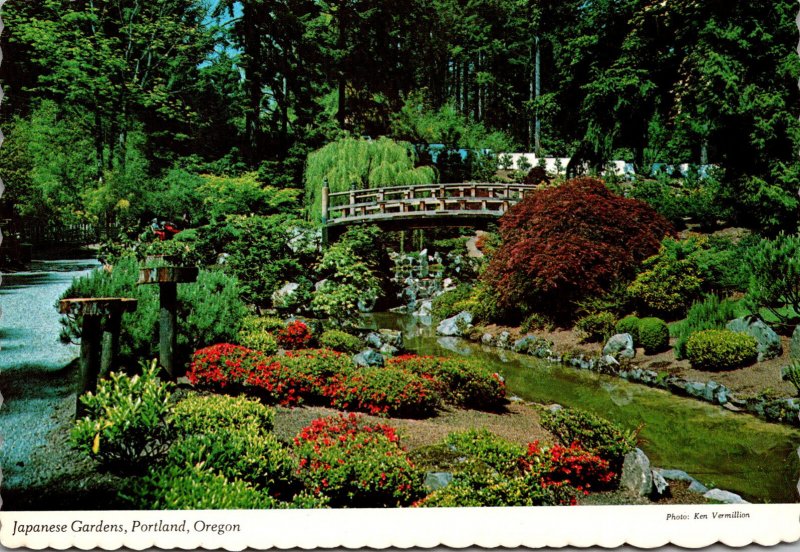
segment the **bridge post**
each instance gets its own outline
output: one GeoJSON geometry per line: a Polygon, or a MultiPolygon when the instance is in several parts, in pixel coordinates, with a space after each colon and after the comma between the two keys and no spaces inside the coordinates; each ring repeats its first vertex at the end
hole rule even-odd
{"type": "Polygon", "coordinates": [[[323,225],[327,225],[328,220],[329,208],[329,188],[327,178],[323,182],[321,201],[321,221],[323,225]]]}
{"type": "Polygon", "coordinates": [[[439,210],[442,211],[446,210],[445,195],[446,195],[444,186],[440,186],[439,189],[439,210]]]}

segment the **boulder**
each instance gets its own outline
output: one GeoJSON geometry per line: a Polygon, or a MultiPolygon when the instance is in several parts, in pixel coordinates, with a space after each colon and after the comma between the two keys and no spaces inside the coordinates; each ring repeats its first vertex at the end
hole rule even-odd
{"type": "Polygon", "coordinates": [[[385,343],[380,347],[379,351],[381,355],[388,356],[393,356],[397,354],[399,350],[398,348],[388,343],[385,343]]]}
{"type": "Polygon", "coordinates": [[[453,317],[442,320],[437,327],[437,334],[445,336],[462,336],[471,326],[473,315],[466,311],[463,311],[453,317]]]}
{"type": "Polygon", "coordinates": [[[694,481],[694,478],[684,471],[680,470],[668,469],[670,470],[656,468],[654,471],[656,472],[664,478],[668,480],[689,482],[694,481]]]}
{"type": "Polygon", "coordinates": [[[496,344],[498,348],[504,349],[508,348],[510,340],[510,332],[504,331],[498,335],[496,344]]]}
{"type": "Polygon", "coordinates": [[[315,291],[320,291],[320,289],[330,280],[326,279],[324,279],[319,281],[314,284],[315,291]]]}
{"type": "Polygon", "coordinates": [[[452,482],[454,477],[452,473],[446,472],[427,472],[424,481],[424,487],[429,491],[434,491],[446,487],[452,482]]]}
{"type": "Polygon", "coordinates": [[[432,300],[421,300],[417,305],[417,309],[412,313],[414,316],[421,317],[431,316],[432,312],[432,300]]]}
{"type": "Polygon", "coordinates": [[[712,500],[726,504],[750,504],[739,495],[731,492],[718,489],[712,489],[704,494],[703,497],[707,499],[712,500]]]}
{"type": "Polygon", "coordinates": [[[370,347],[375,349],[379,349],[383,345],[383,341],[380,334],[376,332],[370,332],[367,336],[365,340],[366,344],[370,347]]]}
{"type": "Polygon", "coordinates": [[[726,329],[736,332],[748,334],[755,338],[757,342],[758,362],[778,357],[782,354],[782,348],[780,338],[777,333],[759,318],[750,316],[746,316],[731,321],[726,325],[726,329]]]}
{"type": "Polygon", "coordinates": [[[279,289],[274,292],[271,297],[274,308],[288,308],[292,305],[293,297],[300,287],[299,283],[292,282],[285,284],[279,289]]]}
{"type": "Polygon", "coordinates": [[[486,345],[491,345],[494,340],[494,338],[492,334],[488,333],[484,333],[481,337],[481,343],[482,343],[486,345]]]}
{"type": "Polygon", "coordinates": [[[353,362],[359,366],[384,366],[384,356],[373,349],[366,349],[353,357],[353,362]]]}
{"type": "Polygon", "coordinates": [[[528,354],[540,358],[546,358],[552,354],[552,345],[546,340],[531,334],[529,334],[515,341],[511,347],[513,351],[524,354],[528,354]]]}
{"type": "Polygon", "coordinates": [[[649,459],[643,451],[637,448],[625,456],[620,481],[620,487],[632,491],[640,496],[649,496],[653,489],[653,477],[649,459]]]}
{"type": "Polygon", "coordinates": [[[689,491],[700,494],[706,494],[709,490],[707,487],[696,480],[693,480],[690,484],[688,488],[689,491]]]}
{"type": "Polygon", "coordinates": [[[635,351],[633,339],[631,335],[627,333],[617,334],[609,339],[603,348],[603,355],[610,355],[618,358],[631,359],[635,357],[635,351]]]}
{"type": "Polygon", "coordinates": [[[606,354],[601,358],[601,362],[603,366],[613,368],[619,367],[620,365],[619,361],[611,354],[606,354]]]}
{"type": "Polygon", "coordinates": [[[378,332],[381,338],[382,343],[390,345],[399,349],[403,349],[403,332],[398,330],[380,329],[378,332]]]}

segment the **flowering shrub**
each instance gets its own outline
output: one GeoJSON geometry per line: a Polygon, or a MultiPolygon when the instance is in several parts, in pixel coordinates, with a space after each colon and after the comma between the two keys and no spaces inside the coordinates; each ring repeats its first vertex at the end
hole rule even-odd
{"type": "Polygon", "coordinates": [[[429,377],[438,392],[446,402],[463,407],[482,409],[493,409],[505,403],[505,384],[499,375],[478,362],[465,359],[452,359],[406,355],[402,355],[386,362],[388,367],[401,367],[423,377],[429,377]]]}
{"type": "Polygon", "coordinates": [[[330,401],[331,406],[342,409],[366,412],[374,415],[383,414],[396,416],[421,417],[431,415],[441,400],[429,378],[418,375],[408,370],[397,367],[389,369],[381,367],[360,367],[333,376],[325,386],[324,394],[330,401]]]}
{"type": "Polygon", "coordinates": [[[330,349],[347,353],[353,354],[357,353],[363,349],[365,345],[362,339],[358,337],[340,330],[329,330],[322,333],[319,339],[320,346],[330,349]]]}
{"type": "Polygon", "coordinates": [[[309,346],[312,336],[306,324],[298,320],[291,323],[285,328],[280,331],[277,336],[278,343],[282,348],[292,350],[305,348],[309,346]]]}
{"type": "Polygon", "coordinates": [[[518,465],[520,457],[524,455],[524,448],[518,444],[510,442],[497,436],[486,430],[473,429],[469,431],[449,434],[446,439],[446,444],[455,449],[458,453],[477,458],[493,469],[503,473],[508,473],[514,470],[518,465]]]}
{"type": "Polygon", "coordinates": [[[340,415],[317,419],[300,431],[294,440],[294,450],[299,462],[297,473],[305,482],[314,495],[328,497],[332,506],[363,507],[391,507],[408,505],[422,495],[422,474],[417,471],[399,444],[399,438],[391,426],[365,423],[360,416],[353,414],[346,416],[340,415]]]}
{"type": "Polygon", "coordinates": [[[526,455],[519,461],[524,470],[540,476],[543,487],[566,485],[586,494],[591,490],[606,488],[614,481],[616,474],[610,469],[609,462],[592,453],[586,451],[577,442],[573,442],[568,448],[557,443],[548,449],[540,449],[538,441],[529,444],[526,455]]]}
{"type": "Polygon", "coordinates": [[[241,385],[245,383],[254,366],[260,359],[267,358],[263,354],[241,346],[223,343],[198,350],[194,353],[187,376],[192,385],[220,390],[231,385],[241,385]]]}
{"type": "Polygon", "coordinates": [[[237,338],[238,344],[244,347],[259,351],[269,355],[277,353],[279,348],[277,340],[273,334],[263,331],[247,331],[241,330],[238,334],[237,338]]]}

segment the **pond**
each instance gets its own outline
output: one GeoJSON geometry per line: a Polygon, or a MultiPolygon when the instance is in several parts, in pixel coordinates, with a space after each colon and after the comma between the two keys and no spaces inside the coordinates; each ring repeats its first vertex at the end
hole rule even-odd
{"type": "Polygon", "coordinates": [[[494,368],[505,378],[509,395],[544,404],[556,403],[590,411],[630,429],[642,426],[639,445],[657,467],[684,470],[710,488],[715,487],[735,492],[754,503],[800,503],[797,487],[800,468],[797,449],[800,444],[800,430],[763,421],[751,415],[737,414],[697,400],[679,397],[665,391],[626,382],[621,379],[567,367],[453,338],[437,338],[430,327],[419,324],[413,317],[379,313],[370,317],[372,326],[404,330],[407,348],[419,354],[443,356],[469,356],[480,360],[494,368]]]}

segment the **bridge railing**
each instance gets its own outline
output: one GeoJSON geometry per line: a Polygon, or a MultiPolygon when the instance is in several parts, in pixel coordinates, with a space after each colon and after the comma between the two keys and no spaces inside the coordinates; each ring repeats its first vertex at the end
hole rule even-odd
{"type": "Polygon", "coordinates": [[[454,214],[459,212],[500,216],[527,194],[538,188],[534,185],[485,183],[460,183],[456,184],[430,184],[376,188],[329,193],[327,187],[323,188],[322,201],[322,220],[327,224],[367,219],[384,219],[419,215],[428,216],[454,214]]]}

